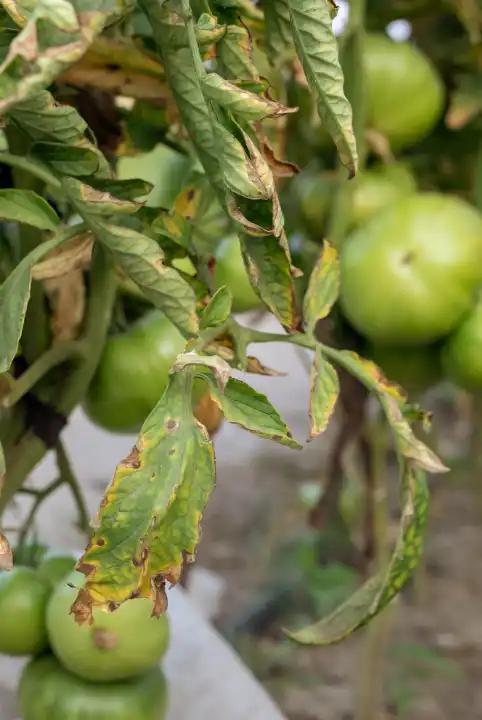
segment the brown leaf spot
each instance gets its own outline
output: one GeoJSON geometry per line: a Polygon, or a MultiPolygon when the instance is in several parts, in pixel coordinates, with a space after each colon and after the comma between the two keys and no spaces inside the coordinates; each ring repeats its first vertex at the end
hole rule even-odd
{"type": "Polygon", "coordinates": [[[102,538],[98,538],[96,541],[96,546],[101,547],[103,547],[105,544],[105,540],[102,538]]]}
{"type": "Polygon", "coordinates": [[[177,430],[179,426],[179,422],[173,419],[169,419],[165,424],[165,428],[167,432],[171,433],[176,431],[177,430]]]}
{"type": "Polygon", "coordinates": [[[141,466],[140,454],[136,445],[132,449],[130,454],[126,457],[122,463],[122,466],[134,469],[139,469],[141,466]]]}
{"type": "Polygon", "coordinates": [[[154,604],[152,613],[152,617],[159,617],[167,612],[168,604],[167,595],[165,589],[165,581],[163,575],[157,575],[152,580],[152,588],[154,596],[154,604]]]}
{"type": "Polygon", "coordinates": [[[87,578],[94,574],[96,569],[94,565],[86,563],[82,560],[80,560],[76,567],[77,571],[84,574],[87,578]]]}
{"type": "Polygon", "coordinates": [[[77,624],[81,626],[86,623],[90,625],[94,623],[92,609],[94,603],[93,599],[89,591],[83,588],[78,594],[75,601],[71,607],[70,612],[74,617],[77,624]]]}
{"type": "Polygon", "coordinates": [[[92,636],[92,641],[95,647],[102,651],[108,651],[112,650],[117,646],[118,642],[117,635],[113,632],[102,628],[93,628],[91,632],[92,636]]]}

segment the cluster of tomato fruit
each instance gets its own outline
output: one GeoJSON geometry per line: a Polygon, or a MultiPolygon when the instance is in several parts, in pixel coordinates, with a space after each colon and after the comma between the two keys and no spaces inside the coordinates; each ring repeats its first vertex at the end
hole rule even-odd
{"type": "Polygon", "coordinates": [[[169,641],[169,626],[166,615],[154,620],[151,616],[152,604],[147,598],[125,603],[114,613],[94,610],[94,625],[80,627],[68,612],[85,578],[73,569],[76,561],[72,556],[53,552],[42,546],[22,547],[13,572],[0,571],[0,652],[10,656],[33,656],[24,669],[19,686],[19,708],[22,720],[50,720],[54,718],[92,720],[164,720],[167,706],[167,684],[159,664],[167,649],[169,641]]]}
{"type": "MultiPolygon", "coordinates": [[[[418,189],[417,181],[408,164],[410,152],[404,160],[371,165],[352,181],[351,208],[346,224],[348,230],[341,244],[341,277],[340,308],[345,319],[361,338],[361,352],[375,361],[389,377],[413,392],[426,390],[445,376],[470,391],[482,387],[482,306],[479,296],[482,279],[482,215],[469,203],[456,196],[418,189]]],[[[405,151],[422,140],[440,120],[445,104],[444,86],[430,60],[410,43],[395,43],[385,36],[367,35],[364,52],[368,126],[388,140],[393,151],[405,151]]],[[[307,235],[318,242],[326,227],[336,185],[328,173],[308,169],[296,179],[294,190],[298,199],[297,218],[307,235]]],[[[320,127],[317,138],[324,136],[320,127]]]]}

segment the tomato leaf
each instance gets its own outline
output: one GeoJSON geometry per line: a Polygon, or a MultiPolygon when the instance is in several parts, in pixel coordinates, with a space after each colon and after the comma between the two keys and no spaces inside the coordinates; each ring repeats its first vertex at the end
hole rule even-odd
{"type": "Polygon", "coordinates": [[[251,37],[247,28],[236,25],[228,25],[223,37],[217,45],[216,50],[217,61],[220,73],[225,77],[232,80],[243,81],[259,81],[260,77],[257,69],[253,62],[251,37]]]}
{"type": "Polygon", "coordinates": [[[15,268],[0,287],[0,373],[7,371],[14,359],[22,332],[27,306],[29,301],[33,266],[52,250],[76,234],[76,230],[71,229],[59,233],[53,238],[39,245],[25,257],[21,261],[15,268]]]}
{"type": "Polygon", "coordinates": [[[134,201],[149,194],[154,187],[151,183],[141,179],[118,179],[91,177],[84,180],[79,176],[79,180],[86,182],[92,187],[101,192],[108,193],[114,197],[123,200],[129,200],[134,201]]]}
{"type": "Polygon", "coordinates": [[[23,223],[44,230],[55,230],[60,225],[60,220],[57,214],[46,200],[31,190],[10,188],[0,190],[0,218],[6,221],[23,223]]]}
{"type": "Polygon", "coordinates": [[[186,352],[178,357],[172,368],[172,372],[179,372],[183,370],[188,366],[193,365],[200,365],[209,368],[213,373],[216,379],[217,385],[221,393],[223,393],[231,373],[231,369],[228,363],[218,356],[201,356],[194,352],[186,352]]]}
{"type": "Polygon", "coordinates": [[[327,241],[325,241],[322,253],[310,277],[308,288],[304,300],[304,320],[309,330],[312,331],[318,321],[327,317],[338,297],[340,282],[339,262],[337,250],[327,241]]]}
{"type": "Polygon", "coordinates": [[[150,597],[154,599],[154,614],[160,614],[166,606],[159,607],[158,594],[162,595],[164,579],[176,583],[181,573],[184,553],[193,558],[198,543],[200,517],[214,485],[215,470],[213,448],[207,432],[195,419],[189,409],[189,394],[185,373],[172,374],[163,397],[144,423],[138,441],[127,458],[119,464],[102,502],[94,535],[77,567],[88,578],[71,609],[78,623],[92,622],[92,606],[116,607],[131,597],[150,597]]]}
{"type": "Polygon", "coordinates": [[[337,41],[333,33],[330,7],[327,0],[289,0],[290,13],[294,43],[308,81],[316,97],[318,110],[321,120],[334,141],[343,164],[347,167],[350,177],[356,174],[358,162],[351,107],[344,93],[343,86],[343,74],[338,57],[337,41]]]}
{"type": "Polygon", "coordinates": [[[242,89],[215,73],[205,75],[202,88],[206,97],[222,106],[228,111],[240,116],[243,120],[252,121],[267,118],[275,118],[296,112],[297,108],[289,108],[276,101],[270,100],[248,90],[242,89]]]}
{"type": "Polygon", "coordinates": [[[308,440],[312,440],[325,431],[335,408],[339,393],[340,387],[337,371],[325,358],[321,349],[317,347],[311,371],[310,382],[310,406],[309,410],[310,424],[310,431],[308,440]]]}
{"type": "Polygon", "coordinates": [[[37,142],[32,147],[30,153],[35,157],[48,164],[56,171],[62,174],[74,176],[93,175],[99,169],[99,155],[87,147],[72,146],[60,143],[44,142],[37,142]]]}
{"type": "Polygon", "coordinates": [[[230,291],[226,286],[222,286],[215,293],[204,310],[200,322],[200,329],[203,330],[209,328],[216,328],[223,325],[227,320],[231,312],[232,300],[232,295],[230,291]]]}
{"type": "Polygon", "coordinates": [[[211,380],[209,388],[211,396],[221,409],[227,421],[237,425],[263,438],[270,439],[297,450],[301,449],[301,445],[294,440],[289,429],[273,406],[267,398],[242,381],[230,377],[222,394],[211,380]]]}
{"type": "Polygon", "coordinates": [[[422,552],[423,535],[426,527],[428,507],[428,490],[425,476],[423,472],[407,463],[404,471],[403,482],[404,504],[398,540],[388,568],[370,579],[344,603],[332,613],[315,624],[296,631],[285,631],[293,640],[306,645],[326,645],[340,642],[352,633],[365,625],[388,605],[402,588],[419,562],[422,552]]]}

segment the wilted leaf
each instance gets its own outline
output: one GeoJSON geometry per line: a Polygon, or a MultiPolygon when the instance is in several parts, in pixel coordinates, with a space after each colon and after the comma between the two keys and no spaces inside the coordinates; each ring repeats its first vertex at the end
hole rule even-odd
{"type": "Polygon", "coordinates": [[[326,360],[321,350],[317,347],[311,372],[310,383],[310,407],[309,411],[310,421],[310,427],[309,440],[313,439],[325,431],[332,415],[339,395],[340,387],[337,372],[333,366],[326,360]]]}
{"type": "Polygon", "coordinates": [[[344,93],[343,86],[343,74],[338,57],[337,41],[333,33],[330,7],[326,0],[289,0],[293,36],[297,52],[302,64],[308,81],[316,97],[319,114],[323,124],[332,137],[338,150],[342,163],[348,168],[350,177],[356,173],[358,160],[354,133],[351,107],[344,93]]]}
{"type": "Polygon", "coordinates": [[[250,34],[247,28],[237,25],[228,25],[224,35],[216,47],[216,53],[217,63],[220,73],[228,79],[239,81],[259,81],[260,77],[252,57],[252,46],[250,34]]]}
{"type": "Polygon", "coordinates": [[[210,393],[222,410],[227,421],[236,424],[249,431],[261,437],[273,440],[294,449],[301,449],[301,445],[294,440],[289,429],[267,398],[242,381],[230,377],[223,393],[220,393],[216,385],[210,381],[210,393]]]}
{"type": "Polygon", "coordinates": [[[226,187],[233,193],[249,199],[258,200],[268,200],[272,198],[275,192],[274,179],[268,164],[254,144],[244,132],[243,135],[247,150],[240,141],[218,122],[215,126],[215,134],[220,160],[220,165],[226,187]]]}
{"type": "Polygon", "coordinates": [[[338,297],[340,281],[339,263],[338,252],[328,241],[325,241],[322,253],[310,277],[308,288],[304,300],[304,319],[308,329],[312,331],[318,321],[327,317],[338,297]]]}
{"type": "Polygon", "coordinates": [[[404,505],[398,540],[388,568],[370,579],[352,596],[332,613],[318,622],[301,630],[286,632],[290,637],[301,644],[312,645],[328,645],[342,641],[353,632],[367,624],[371,619],[385,608],[401,590],[418,564],[422,553],[422,544],[427,520],[428,500],[428,491],[425,477],[423,472],[406,465],[403,481],[404,505]]]}
{"type": "Polygon", "coordinates": [[[245,369],[246,372],[256,374],[267,376],[276,377],[282,377],[287,375],[287,373],[278,371],[265,366],[258,358],[251,356],[247,356],[247,363],[245,369]]]}
{"type": "Polygon", "coordinates": [[[37,264],[32,269],[32,278],[36,280],[43,280],[55,278],[62,276],[74,270],[85,269],[90,263],[93,246],[93,235],[89,232],[82,232],[65,243],[59,248],[54,249],[44,260],[37,264]]]}
{"type": "Polygon", "coordinates": [[[265,118],[277,118],[297,111],[297,108],[287,108],[280,103],[261,96],[257,94],[241,88],[225,79],[216,73],[210,73],[205,76],[202,88],[206,97],[222,106],[228,111],[248,121],[261,120],[265,118]]]}
{"type": "Polygon", "coordinates": [[[272,171],[274,176],[283,178],[292,177],[300,172],[300,168],[295,164],[288,161],[279,159],[276,155],[273,149],[265,137],[261,144],[261,151],[268,164],[272,171]]]}
{"type": "Polygon", "coordinates": [[[83,320],[85,307],[85,287],[83,273],[80,269],[73,269],[59,276],[49,278],[43,281],[44,290],[48,299],[51,313],[50,323],[54,344],[71,341],[78,337],[80,328],[83,320]]]}
{"type": "MultiPolygon", "coordinates": [[[[38,93],[49,86],[61,72],[81,58],[96,36],[101,33],[107,22],[132,9],[132,1],[105,0],[100,7],[90,8],[86,12],[78,11],[69,0],[36,0],[35,4],[25,16],[26,21],[21,31],[11,43],[8,54],[0,68],[0,114],[4,114],[17,104],[38,93]]],[[[11,0],[2,0],[2,4],[8,9],[11,0]]]]}
{"type": "Polygon", "coordinates": [[[16,267],[0,287],[0,373],[7,371],[15,356],[22,331],[29,297],[32,277],[32,267],[56,247],[72,237],[72,229],[59,233],[52,239],[41,244],[28,254],[16,267]]]}
{"type": "Polygon", "coordinates": [[[92,187],[101,192],[107,193],[116,198],[123,200],[129,200],[133,201],[143,197],[149,194],[153,188],[152,184],[146,181],[139,179],[116,179],[106,178],[90,177],[85,181],[92,187]]]}
{"type": "Polygon", "coordinates": [[[161,400],[145,422],[138,440],[130,455],[119,465],[103,499],[95,532],[77,568],[87,577],[85,588],[80,592],[72,608],[77,623],[92,622],[92,606],[116,607],[131,597],[151,597],[154,602],[153,615],[165,610],[164,582],[176,583],[180,575],[185,554],[192,560],[199,540],[199,525],[202,512],[214,485],[215,470],[213,449],[206,430],[193,418],[188,409],[189,400],[184,373],[170,375],[169,384],[161,400]]]}
{"type": "Polygon", "coordinates": [[[172,368],[171,372],[181,372],[188,366],[192,365],[204,367],[212,371],[217,383],[218,388],[222,394],[231,374],[231,367],[221,357],[215,356],[201,356],[194,352],[186,352],[178,357],[172,368]]]}
{"type": "Polygon", "coordinates": [[[0,189],[0,218],[6,221],[23,223],[44,230],[53,230],[57,229],[60,223],[60,219],[48,202],[31,190],[10,188],[12,189],[0,189]]]}
{"type": "Polygon", "coordinates": [[[207,328],[215,328],[224,324],[228,318],[231,312],[232,300],[232,295],[229,289],[225,286],[219,288],[213,296],[204,310],[200,322],[201,331],[207,328]]]}

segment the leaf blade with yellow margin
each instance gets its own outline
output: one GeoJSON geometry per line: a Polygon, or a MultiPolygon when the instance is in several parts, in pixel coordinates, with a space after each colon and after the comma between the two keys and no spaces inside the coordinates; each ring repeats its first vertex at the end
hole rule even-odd
{"type": "Polygon", "coordinates": [[[180,372],[171,375],[167,389],[157,406],[145,421],[138,440],[129,456],[119,464],[102,501],[95,532],[76,569],[86,574],[86,582],[72,607],[72,613],[79,624],[92,622],[92,607],[99,606],[114,609],[132,597],[151,597],[154,602],[153,615],[165,610],[163,587],[166,580],[176,582],[181,573],[184,554],[193,557],[199,537],[199,523],[204,506],[214,486],[214,454],[207,430],[193,417],[190,405],[190,373],[180,372]]]}

